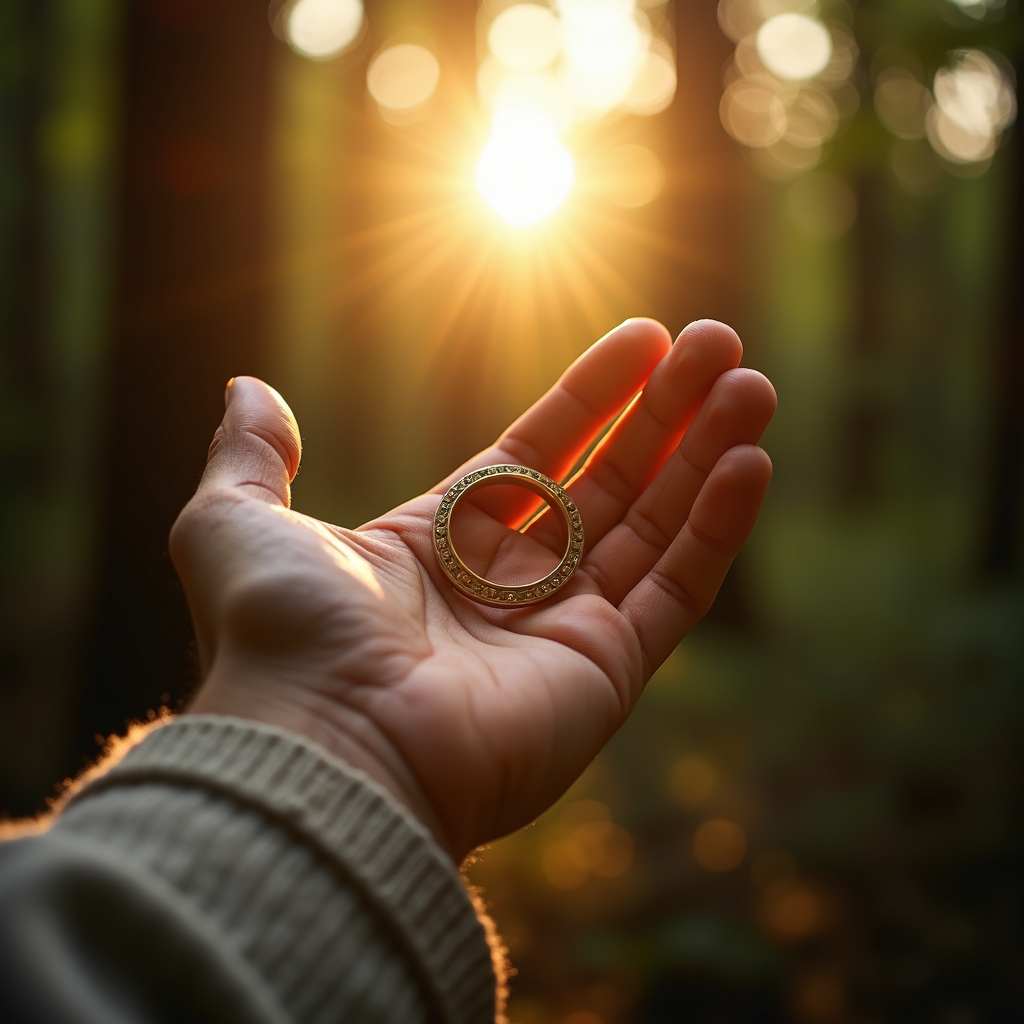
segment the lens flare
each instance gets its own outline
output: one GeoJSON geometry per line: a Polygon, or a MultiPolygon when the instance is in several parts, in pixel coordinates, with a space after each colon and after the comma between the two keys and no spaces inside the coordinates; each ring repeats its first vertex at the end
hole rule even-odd
{"type": "Polygon", "coordinates": [[[553,213],[566,198],[573,184],[575,173],[572,157],[560,141],[551,122],[535,111],[524,109],[505,109],[495,115],[490,139],[480,157],[477,169],[477,185],[484,199],[507,222],[516,226],[530,225],[553,213]]]}

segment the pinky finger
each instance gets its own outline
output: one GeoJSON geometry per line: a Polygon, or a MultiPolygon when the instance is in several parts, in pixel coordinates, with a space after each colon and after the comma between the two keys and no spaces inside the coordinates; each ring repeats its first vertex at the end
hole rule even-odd
{"type": "Polygon", "coordinates": [[[643,653],[646,680],[681,640],[708,611],[733,560],[753,529],[773,471],[768,455],[754,445],[740,445],[726,452],[711,471],[692,507],[688,520],[658,563],[621,602],[620,611],[635,631],[643,653]]]}

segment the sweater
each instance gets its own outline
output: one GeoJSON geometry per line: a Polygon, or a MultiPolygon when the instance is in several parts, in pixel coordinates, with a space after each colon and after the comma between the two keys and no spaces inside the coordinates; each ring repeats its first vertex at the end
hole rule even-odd
{"type": "Polygon", "coordinates": [[[358,1024],[488,1024],[495,1020],[502,952],[457,871],[422,826],[373,781],[302,737],[249,721],[198,714],[158,724],[118,759],[114,756],[73,792],[37,834],[21,835],[0,844],[0,1019],[11,1024],[149,1024],[158,1022],[228,1024],[358,1024]]]}

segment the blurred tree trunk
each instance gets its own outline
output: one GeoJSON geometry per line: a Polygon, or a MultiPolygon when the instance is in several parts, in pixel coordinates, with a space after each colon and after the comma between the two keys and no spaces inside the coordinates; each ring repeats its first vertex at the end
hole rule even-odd
{"type": "Polygon", "coordinates": [[[268,27],[266,5],[233,0],[133,0],[125,11],[123,108],[118,197],[115,320],[105,432],[99,581],[90,661],[82,695],[81,744],[87,745],[94,733],[106,734],[161,703],[176,704],[190,679],[190,627],[185,603],[166,553],[169,527],[199,479],[210,439],[221,415],[224,384],[232,375],[261,372],[263,302],[266,280],[266,182],[270,49],[276,43],[268,27]]]}
{"type": "Polygon", "coordinates": [[[74,686],[82,652],[95,529],[96,426],[109,278],[108,214],[116,79],[117,2],[112,1],[16,0],[0,5],[0,412],[0,805],[0,814],[22,815],[38,809],[54,781],[77,771],[74,686]]]}

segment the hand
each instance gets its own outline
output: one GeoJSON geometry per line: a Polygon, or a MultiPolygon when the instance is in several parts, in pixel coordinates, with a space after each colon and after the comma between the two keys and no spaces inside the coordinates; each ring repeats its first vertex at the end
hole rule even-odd
{"type": "MultiPolygon", "coordinates": [[[[357,530],[342,529],[292,511],[289,488],[301,457],[298,427],[278,394],[255,378],[237,378],[228,385],[224,420],[216,433],[202,483],[172,529],[171,553],[190,602],[205,679],[189,710],[254,718],[307,735],[376,779],[418,816],[457,862],[475,846],[527,824],[560,796],[626,718],[654,670],[709,608],[732,560],[754,525],[772,470],[767,454],[755,446],[775,409],[775,394],[767,378],[738,367],[743,346],[731,328],[708,320],[689,325],[673,347],[665,328],[650,320],[630,320],[611,332],[576,361],[555,386],[488,448],[431,490],[357,530]],[[461,474],[502,461],[527,465],[560,481],[617,413],[633,402],[567,487],[581,511],[587,539],[584,557],[565,589],[549,601],[516,610],[483,606],[457,594],[435,561],[431,521],[441,495],[461,474]]],[[[464,558],[491,580],[524,582],[548,572],[565,548],[558,521],[547,512],[518,533],[537,500],[520,488],[510,502],[495,488],[465,500],[456,541],[464,558]]]]}

